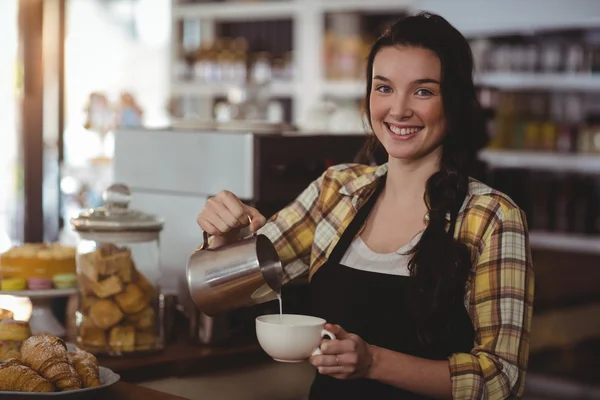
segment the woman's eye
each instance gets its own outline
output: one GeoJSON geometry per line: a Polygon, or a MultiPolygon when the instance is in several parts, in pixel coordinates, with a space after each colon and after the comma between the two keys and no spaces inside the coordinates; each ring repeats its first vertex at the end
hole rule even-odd
{"type": "Polygon", "coordinates": [[[389,86],[385,85],[381,85],[377,87],[376,86],[376,91],[383,93],[391,93],[391,88],[389,86]]]}
{"type": "Polygon", "coordinates": [[[429,96],[433,95],[433,92],[427,89],[421,89],[417,90],[416,94],[420,96],[429,96]]]}

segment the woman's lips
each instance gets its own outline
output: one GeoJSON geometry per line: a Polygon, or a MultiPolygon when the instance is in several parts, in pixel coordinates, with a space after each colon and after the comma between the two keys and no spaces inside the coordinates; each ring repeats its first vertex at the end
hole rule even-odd
{"type": "Polygon", "coordinates": [[[424,127],[414,126],[407,126],[403,127],[390,124],[384,122],[385,127],[386,126],[388,133],[392,136],[394,140],[408,140],[412,138],[418,134],[424,127]]]}

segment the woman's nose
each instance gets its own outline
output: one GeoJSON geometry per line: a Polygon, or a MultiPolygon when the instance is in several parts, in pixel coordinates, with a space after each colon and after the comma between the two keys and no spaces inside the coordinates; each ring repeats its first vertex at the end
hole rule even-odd
{"type": "Polygon", "coordinates": [[[394,119],[401,120],[405,119],[410,118],[413,114],[412,108],[410,106],[410,102],[403,96],[398,96],[394,98],[394,99],[390,109],[390,114],[394,119]]]}

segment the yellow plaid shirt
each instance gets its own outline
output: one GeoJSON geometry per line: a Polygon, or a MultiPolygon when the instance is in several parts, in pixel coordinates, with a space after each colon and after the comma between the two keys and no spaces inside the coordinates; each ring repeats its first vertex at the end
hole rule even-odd
{"type": "MultiPolygon", "coordinates": [[[[471,353],[453,353],[449,358],[453,399],[495,399],[520,398],[523,394],[528,357],[534,288],[534,280],[525,215],[507,196],[475,180],[470,180],[468,195],[459,214],[454,237],[469,247],[473,264],[471,279],[465,303],[476,332],[476,337],[471,353]]],[[[357,211],[366,201],[376,188],[378,180],[387,173],[387,164],[376,167],[354,164],[345,164],[329,168],[288,206],[272,217],[259,232],[266,235],[274,244],[284,266],[286,282],[308,272],[310,279],[325,262],[357,211]]]]}

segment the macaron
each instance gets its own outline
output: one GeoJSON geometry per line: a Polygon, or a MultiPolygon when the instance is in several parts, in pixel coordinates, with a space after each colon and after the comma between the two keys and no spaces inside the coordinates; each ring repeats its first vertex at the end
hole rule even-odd
{"type": "Polygon", "coordinates": [[[1,290],[6,291],[18,291],[25,290],[26,288],[26,280],[22,278],[7,278],[1,280],[0,285],[1,290]]]}
{"type": "Polygon", "coordinates": [[[77,284],[76,275],[74,274],[64,273],[66,274],[58,274],[53,276],[54,287],[57,289],[64,289],[75,288],[77,284]]]}
{"type": "Polygon", "coordinates": [[[48,278],[36,277],[32,278],[28,278],[27,285],[30,290],[47,290],[52,288],[52,280],[48,278]]]}

